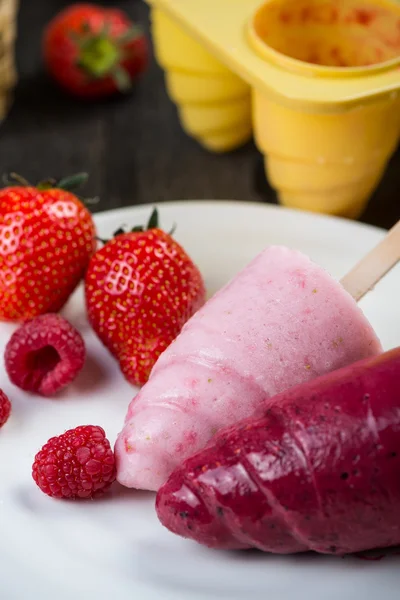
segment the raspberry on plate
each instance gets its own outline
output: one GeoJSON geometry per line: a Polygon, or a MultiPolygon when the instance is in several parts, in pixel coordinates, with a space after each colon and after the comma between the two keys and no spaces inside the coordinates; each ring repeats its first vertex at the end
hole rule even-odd
{"type": "Polygon", "coordinates": [[[86,353],[83,339],[79,332],[65,319],[57,314],[46,314],[34,318],[24,323],[11,337],[6,347],[5,354],[5,366],[9,377],[12,383],[24,390],[40,394],[44,396],[51,396],[73,381],[83,367],[86,353]]]}
{"type": "Polygon", "coordinates": [[[1,427],[5,424],[9,417],[11,410],[11,404],[8,398],[4,392],[0,389],[0,427],[1,427]]]}
{"type": "Polygon", "coordinates": [[[67,431],[60,436],[51,438],[36,455],[32,469],[33,478],[41,490],[46,494],[52,497],[70,499],[88,499],[98,497],[108,490],[115,479],[116,475],[115,458],[109,442],[103,429],[98,426],[89,425],[77,427],[67,431]]]}

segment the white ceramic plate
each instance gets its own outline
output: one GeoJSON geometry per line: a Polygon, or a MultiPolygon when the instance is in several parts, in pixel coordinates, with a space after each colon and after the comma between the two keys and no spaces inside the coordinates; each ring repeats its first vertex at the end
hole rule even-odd
{"type": "MultiPolygon", "coordinates": [[[[0,385],[13,401],[13,415],[0,432],[0,599],[5,600],[101,600],[105,599],[164,600],[238,600],[244,598],[259,600],[375,600],[378,596],[387,600],[398,600],[400,587],[400,556],[390,556],[378,562],[363,561],[354,557],[341,559],[313,555],[280,557],[251,552],[222,552],[212,551],[172,535],[160,525],[155,515],[153,494],[126,490],[116,485],[111,495],[94,502],[64,502],[50,499],[38,489],[31,478],[31,466],[35,452],[51,437],[80,424],[97,424],[104,427],[112,444],[122,424],[126,409],[135,391],[123,379],[115,363],[97,340],[86,322],[81,288],[69,302],[64,313],[84,334],[90,358],[77,381],[57,399],[50,400],[24,394],[9,383],[3,369],[0,374],[0,385]]],[[[268,244],[283,244],[300,249],[329,270],[335,277],[340,277],[383,237],[384,232],[361,224],[256,204],[202,201],[160,204],[162,226],[168,229],[177,222],[176,237],[198,264],[205,277],[211,295],[268,244]]],[[[399,310],[400,268],[396,268],[361,304],[387,349],[400,344],[400,317],[399,310]]],[[[109,235],[121,225],[144,223],[152,207],[144,206],[97,215],[96,220],[100,236],[109,235]]],[[[0,324],[0,350],[1,354],[14,326],[0,324]]]]}

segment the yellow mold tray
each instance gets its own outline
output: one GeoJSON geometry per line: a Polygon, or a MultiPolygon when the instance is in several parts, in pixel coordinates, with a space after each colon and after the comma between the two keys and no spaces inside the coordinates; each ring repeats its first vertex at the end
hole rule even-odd
{"type": "Polygon", "coordinates": [[[259,148],[265,157],[266,170],[270,183],[276,188],[281,202],[288,206],[351,217],[359,216],[379,182],[400,138],[400,5],[389,0],[218,0],[149,0],[152,7],[152,29],[157,60],[165,71],[168,92],[178,107],[183,128],[211,151],[228,151],[245,143],[253,134],[259,148]]]}

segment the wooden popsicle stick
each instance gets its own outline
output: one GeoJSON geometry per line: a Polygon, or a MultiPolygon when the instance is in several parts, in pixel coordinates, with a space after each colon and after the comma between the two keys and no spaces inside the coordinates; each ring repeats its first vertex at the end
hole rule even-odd
{"type": "Polygon", "coordinates": [[[350,293],[357,302],[380,281],[400,260],[400,220],[396,225],[392,228],[381,242],[371,251],[347,274],[342,278],[341,283],[344,288],[350,293]]]}

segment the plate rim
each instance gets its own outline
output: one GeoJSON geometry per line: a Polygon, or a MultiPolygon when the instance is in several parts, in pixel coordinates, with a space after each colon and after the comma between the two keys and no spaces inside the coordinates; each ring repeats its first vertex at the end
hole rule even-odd
{"type": "Polygon", "coordinates": [[[334,222],[345,227],[383,234],[387,233],[388,229],[360,221],[334,215],[319,213],[301,209],[290,208],[277,204],[271,204],[262,202],[241,200],[223,199],[190,199],[164,200],[146,203],[137,204],[107,209],[92,213],[94,220],[104,221],[110,213],[117,216],[125,214],[132,211],[155,207],[159,209],[163,207],[172,208],[198,209],[202,205],[214,206],[220,208],[229,206],[237,208],[248,208],[265,210],[277,214],[285,213],[297,218],[315,220],[323,222],[334,222]]]}

